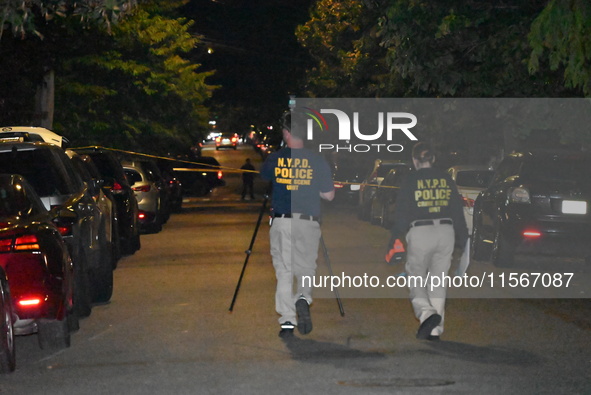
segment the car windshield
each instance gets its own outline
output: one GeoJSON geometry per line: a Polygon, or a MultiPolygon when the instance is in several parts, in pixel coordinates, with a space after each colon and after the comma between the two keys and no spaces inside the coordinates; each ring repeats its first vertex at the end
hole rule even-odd
{"type": "Polygon", "coordinates": [[[35,190],[38,195],[42,197],[58,194],[69,194],[69,184],[65,171],[60,171],[54,164],[50,157],[50,151],[42,149],[36,150],[20,151],[15,154],[12,152],[8,152],[0,154],[0,167],[4,173],[21,174],[35,190]]]}
{"type": "Polygon", "coordinates": [[[493,175],[493,171],[487,170],[467,170],[463,171],[458,171],[456,178],[456,184],[458,187],[479,188],[485,188],[489,184],[491,180],[493,175]]]}
{"type": "Polygon", "coordinates": [[[591,159],[587,158],[562,158],[558,159],[539,159],[525,162],[522,171],[523,176],[529,178],[545,182],[573,182],[578,183],[591,184],[591,159]]]}

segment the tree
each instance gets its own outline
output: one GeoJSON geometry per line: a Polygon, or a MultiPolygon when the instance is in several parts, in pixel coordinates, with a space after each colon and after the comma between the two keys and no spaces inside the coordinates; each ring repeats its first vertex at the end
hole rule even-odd
{"type": "Polygon", "coordinates": [[[13,118],[20,120],[27,119],[29,124],[53,128],[54,90],[54,59],[68,50],[70,43],[64,41],[75,26],[87,29],[110,32],[112,27],[122,20],[137,4],[137,0],[112,0],[100,1],[86,0],[78,1],[56,0],[3,0],[0,6],[0,41],[3,65],[0,77],[12,93],[12,97],[0,102],[0,108],[8,121],[13,118]],[[23,112],[23,107],[33,99],[33,105],[23,112]],[[5,31],[12,31],[13,34],[4,35],[5,31]],[[30,92],[32,82],[34,93],[30,92]]]}
{"type": "Polygon", "coordinates": [[[540,61],[546,61],[552,70],[563,70],[565,87],[580,89],[587,97],[591,96],[591,2],[584,0],[552,0],[533,22],[528,38],[532,49],[529,61],[529,68],[531,73],[538,74],[542,68],[540,61]]]}
{"type": "Polygon", "coordinates": [[[384,60],[385,51],[380,47],[376,35],[377,10],[366,6],[362,0],[319,0],[311,10],[309,21],[297,28],[296,35],[301,45],[308,49],[311,55],[317,64],[307,72],[307,95],[331,97],[344,96],[371,97],[384,93],[387,71],[384,60]]]}
{"type": "Polygon", "coordinates": [[[117,23],[138,4],[138,0],[105,0],[101,1],[87,0],[76,1],[72,0],[3,0],[1,5],[0,40],[6,30],[11,30],[14,35],[23,38],[28,34],[43,35],[39,28],[39,24],[62,18],[74,18],[88,26],[94,24],[103,26],[109,31],[113,25],[117,23]]]}
{"type": "Polygon", "coordinates": [[[192,50],[200,40],[187,32],[192,23],[182,18],[170,19],[161,15],[162,8],[139,7],[126,20],[114,27],[112,36],[103,35],[90,53],[72,58],[58,64],[57,99],[59,105],[69,110],[56,117],[56,130],[61,131],[79,144],[99,144],[153,152],[158,150],[177,151],[192,145],[195,135],[207,130],[208,112],[205,103],[215,88],[204,81],[214,72],[199,72],[199,64],[192,63],[181,56],[192,50]]]}

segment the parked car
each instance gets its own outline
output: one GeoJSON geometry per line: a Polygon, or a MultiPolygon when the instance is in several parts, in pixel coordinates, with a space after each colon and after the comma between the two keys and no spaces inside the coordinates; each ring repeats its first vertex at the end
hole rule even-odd
{"type": "Polygon", "coordinates": [[[19,126],[0,127],[0,138],[5,142],[45,142],[56,145],[60,147],[64,147],[69,143],[68,139],[53,132],[45,128],[39,127],[19,126]]]}
{"type": "Polygon", "coordinates": [[[469,233],[470,235],[472,232],[473,214],[474,202],[479,193],[486,188],[490,182],[495,171],[485,166],[469,165],[457,165],[448,169],[448,172],[457,185],[458,191],[462,197],[464,205],[464,214],[469,233]]]}
{"type": "Polygon", "coordinates": [[[386,228],[392,227],[394,222],[394,212],[399,190],[407,176],[410,172],[412,168],[405,166],[397,166],[391,170],[383,179],[372,198],[370,206],[370,223],[382,226],[386,228]]]}
{"type": "Polygon", "coordinates": [[[401,160],[390,160],[376,159],[367,175],[362,182],[359,193],[358,217],[363,220],[369,220],[370,218],[371,204],[373,197],[376,192],[379,185],[390,170],[396,167],[401,166],[410,168],[410,165],[401,160]]]}
{"type": "MultiPolygon", "coordinates": [[[[78,329],[78,319],[74,311],[74,268],[67,246],[51,216],[33,189],[21,175],[0,174],[0,264],[8,279],[12,301],[12,313],[15,318],[13,325],[15,335],[38,333],[39,344],[43,348],[63,348],[70,346],[70,329],[78,329]]],[[[5,316],[2,324],[8,324],[5,316]]]]}
{"type": "Polygon", "coordinates": [[[554,255],[577,256],[589,258],[591,254],[591,214],[589,210],[591,202],[591,157],[580,152],[547,152],[539,151],[516,153],[506,156],[496,170],[490,185],[480,193],[476,200],[474,208],[472,245],[472,257],[477,260],[489,260],[499,266],[511,266],[516,252],[534,252],[554,255]]]}
{"type": "Polygon", "coordinates": [[[87,187],[74,168],[72,162],[61,147],[45,143],[9,143],[0,145],[0,169],[5,172],[22,175],[33,187],[47,209],[53,213],[68,248],[77,271],[77,289],[80,294],[75,305],[80,316],[90,315],[90,301],[98,302],[110,296],[113,287],[111,261],[105,258],[100,232],[96,233],[97,228],[94,224],[97,220],[94,200],[88,192],[87,187]]]}
{"type": "Polygon", "coordinates": [[[216,150],[218,150],[221,148],[227,147],[232,148],[235,150],[237,149],[239,137],[236,133],[223,133],[215,138],[215,142],[216,150]]]}
{"type": "Polygon", "coordinates": [[[271,133],[262,138],[255,146],[255,150],[259,152],[263,160],[264,160],[272,153],[280,149],[283,143],[283,135],[280,133],[271,133]]]}
{"type": "Polygon", "coordinates": [[[167,188],[169,189],[170,199],[170,212],[178,212],[182,209],[183,193],[183,187],[182,183],[178,178],[175,173],[174,169],[174,165],[175,161],[171,159],[160,158],[156,159],[156,163],[159,168],[162,175],[166,182],[167,188]]]}
{"type": "Polygon", "coordinates": [[[89,155],[101,174],[103,187],[110,190],[114,198],[117,217],[117,232],[119,236],[121,249],[121,253],[125,255],[129,255],[133,254],[140,249],[141,245],[138,219],[139,209],[135,195],[129,184],[122,167],[115,153],[105,148],[99,147],[91,147],[93,148],[73,149],[76,153],[89,155]]]}
{"type": "Polygon", "coordinates": [[[174,167],[175,177],[181,181],[185,194],[195,196],[204,196],[211,192],[216,187],[226,185],[223,176],[223,172],[219,163],[214,157],[203,156],[194,161],[181,161],[174,167]]]}
{"type": "Polygon", "coordinates": [[[135,194],[138,204],[139,212],[138,217],[141,230],[145,232],[156,233],[160,231],[165,220],[165,214],[168,210],[167,205],[168,198],[166,197],[168,192],[164,190],[165,186],[160,181],[153,172],[148,169],[145,161],[124,161],[121,162],[127,178],[135,194]]]}
{"type": "Polygon", "coordinates": [[[13,326],[14,320],[13,305],[7,276],[4,270],[0,266],[0,311],[1,317],[0,326],[0,373],[9,373],[15,370],[16,364],[16,358],[14,336],[13,326]]]}
{"type": "MultiPolygon", "coordinates": [[[[104,252],[103,252],[105,259],[110,259],[112,268],[115,269],[120,258],[120,244],[117,232],[117,218],[114,199],[110,190],[106,188],[102,188],[103,183],[100,173],[89,155],[80,155],[71,150],[66,150],[66,153],[70,158],[74,167],[82,179],[88,185],[88,192],[92,197],[96,204],[95,211],[95,217],[100,220],[94,222],[94,226],[97,227],[96,232],[100,239],[99,243],[104,252]]],[[[106,294],[105,296],[100,299],[106,299],[106,294]]]]}
{"type": "Polygon", "coordinates": [[[359,192],[361,188],[361,184],[365,175],[366,169],[365,163],[359,155],[333,152],[327,159],[331,167],[335,191],[334,203],[344,203],[357,205],[359,200],[359,192]]]}

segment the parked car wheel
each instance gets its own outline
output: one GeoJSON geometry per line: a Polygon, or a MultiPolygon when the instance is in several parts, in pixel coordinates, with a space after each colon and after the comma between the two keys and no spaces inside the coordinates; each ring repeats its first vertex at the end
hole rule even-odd
{"type": "Polygon", "coordinates": [[[475,221],[473,225],[473,231],[471,239],[471,258],[478,261],[488,261],[491,257],[489,245],[485,244],[482,239],[480,225],[475,221]]]}
{"type": "Polygon", "coordinates": [[[70,347],[70,332],[68,326],[67,318],[65,317],[61,320],[39,320],[37,324],[38,326],[38,338],[39,344],[42,349],[61,349],[70,347]]]}
{"type": "Polygon", "coordinates": [[[78,331],[80,328],[79,321],[79,317],[76,311],[72,309],[72,311],[68,313],[67,319],[68,329],[71,333],[78,331]]]}
{"type": "Polygon", "coordinates": [[[376,199],[374,199],[371,204],[370,215],[370,222],[372,225],[376,225],[380,226],[383,224],[383,220],[384,208],[383,204],[378,203],[376,199]]]}
{"type": "Polygon", "coordinates": [[[513,266],[514,257],[515,249],[506,238],[499,229],[496,230],[491,256],[491,260],[494,265],[498,267],[509,267],[513,266]]]}
{"type": "Polygon", "coordinates": [[[4,282],[4,286],[0,296],[1,296],[0,302],[2,305],[2,325],[0,335],[0,373],[9,373],[15,370],[16,363],[14,337],[13,326],[13,317],[12,302],[7,282],[4,282]]]}
{"type": "Polygon", "coordinates": [[[193,195],[198,197],[205,196],[209,193],[209,189],[207,184],[200,180],[198,180],[193,183],[191,190],[193,195]]]}
{"type": "Polygon", "coordinates": [[[113,254],[111,250],[111,244],[106,240],[104,231],[99,236],[99,240],[100,250],[106,252],[97,258],[100,260],[92,272],[91,279],[93,292],[92,303],[105,303],[109,301],[112,295],[113,289],[113,254]]]}
{"type": "MultiPolygon", "coordinates": [[[[74,306],[78,317],[88,317],[91,313],[91,298],[90,285],[87,271],[80,264],[76,264],[74,268],[75,283],[74,290],[74,306]]],[[[86,258],[84,252],[80,251],[80,258],[77,262],[86,262],[86,258]]]]}

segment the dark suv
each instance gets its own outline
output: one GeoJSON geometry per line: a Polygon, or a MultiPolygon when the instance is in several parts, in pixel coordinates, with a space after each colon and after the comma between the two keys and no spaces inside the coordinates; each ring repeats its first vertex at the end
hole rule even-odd
{"type": "Polygon", "coordinates": [[[131,255],[141,248],[138,218],[139,211],[137,201],[125,175],[123,168],[115,153],[107,149],[100,147],[91,147],[93,148],[73,149],[73,151],[90,156],[103,177],[102,183],[103,187],[110,189],[114,198],[117,216],[117,233],[120,239],[121,252],[127,255],[131,255]]]}
{"type": "Polygon", "coordinates": [[[113,285],[112,266],[109,259],[104,259],[104,251],[99,243],[100,235],[104,230],[93,226],[95,222],[96,203],[88,192],[87,186],[78,175],[65,151],[57,146],[45,143],[2,143],[0,147],[0,167],[3,172],[22,175],[32,186],[44,205],[52,214],[68,247],[73,262],[76,280],[75,293],[76,297],[75,306],[78,313],[82,316],[90,315],[90,302],[110,297],[113,285]]]}
{"type": "Polygon", "coordinates": [[[496,266],[511,266],[515,252],[535,252],[556,255],[584,257],[588,259],[591,254],[591,157],[580,152],[526,152],[510,154],[500,163],[489,186],[476,199],[474,209],[472,248],[473,258],[477,260],[491,260],[496,266]]]}

